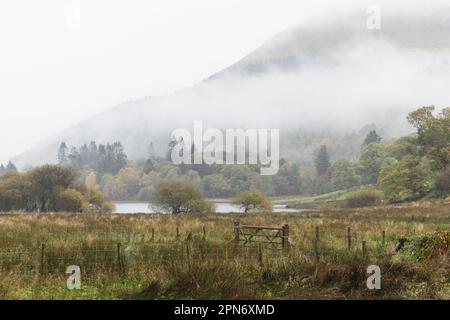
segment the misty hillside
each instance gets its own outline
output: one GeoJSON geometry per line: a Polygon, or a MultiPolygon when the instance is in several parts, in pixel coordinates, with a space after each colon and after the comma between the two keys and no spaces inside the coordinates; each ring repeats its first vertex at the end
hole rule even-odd
{"type": "MultiPolygon", "coordinates": [[[[94,140],[103,143],[121,140],[130,158],[146,158],[149,154],[149,144],[153,143],[158,153],[164,154],[171,131],[177,128],[192,129],[193,120],[203,120],[205,128],[212,127],[221,129],[231,127],[281,128],[281,145],[282,155],[295,158],[289,149],[301,147],[292,143],[292,136],[300,138],[307,132],[319,132],[344,137],[359,131],[366,125],[374,124],[388,137],[394,137],[411,131],[405,120],[406,114],[419,106],[433,104],[439,107],[449,106],[450,93],[447,88],[450,78],[450,13],[441,11],[433,16],[383,16],[381,30],[369,30],[366,26],[366,15],[299,25],[276,36],[246,57],[195,86],[175,94],[157,98],[147,98],[121,104],[104,113],[94,116],[52,137],[12,160],[19,166],[23,167],[56,161],[56,154],[59,144],[63,141],[70,145],[79,145],[94,140]]],[[[356,143],[345,151],[350,155],[358,150],[356,143]]],[[[311,155],[314,146],[303,146],[305,154],[311,155]]]]}

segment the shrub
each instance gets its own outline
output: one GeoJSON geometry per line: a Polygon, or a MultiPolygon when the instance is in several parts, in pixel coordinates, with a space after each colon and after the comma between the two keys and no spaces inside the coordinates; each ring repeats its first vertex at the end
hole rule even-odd
{"type": "Polygon", "coordinates": [[[403,251],[403,253],[410,257],[415,261],[419,261],[435,257],[441,254],[448,253],[450,248],[450,235],[449,231],[435,231],[435,232],[422,235],[417,235],[411,238],[403,251]]]}
{"type": "Polygon", "coordinates": [[[161,210],[175,214],[184,213],[203,213],[209,210],[212,211],[213,207],[203,199],[201,192],[198,189],[187,183],[182,181],[162,181],[156,188],[156,203],[161,209],[161,210]]]}
{"type": "Polygon", "coordinates": [[[193,200],[189,202],[190,212],[193,213],[210,213],[215,212],[215,205],[209,202],[202,199],[196,199],[198,200],[193,200]]]}
{"type": "Polygon", "coordinates": [[[98,190],[96,189],[91,188],[87,188],[86,192],[85,192],[88,202],[89,206],[82,211],[84,211],[102,213],[109,213],[113,211],[114,209],[114,205],[108,201],[108,200],[105,195],[98,190]]]}
{"type": "Polygon", "coordinates": [[[369,188],[370,189],[365,189],[354,192],[350,194],[345,198],[345,202],[346,206],[352,208],[370,206],[378,204],[382,201],[383,197],[381,193],[375,189],[369,188]]]}
{"type": "Polygon", "coordinates": [[[251,210],[272,211],[272,206],[270,202],[265,193],[257,189],[253,189],[251,190],[245,191],[238,194],[233,200],[233,204],[238,205],[243,208],[245,213],[251,210]]]}
{"type": "Polygon", "coordinates": [[[66,189],[65,191],[59,192],[55,199],[55,203],[54,207],[56,211],[75,212],[81,212],[85,206],[85,199],[83,195],[78,191],[74,189],[66,189]]]}

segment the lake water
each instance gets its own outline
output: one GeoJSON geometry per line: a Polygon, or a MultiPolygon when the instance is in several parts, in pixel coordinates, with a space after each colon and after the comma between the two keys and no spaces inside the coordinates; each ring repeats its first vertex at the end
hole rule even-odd
{"type": "MultiPolygon", "coordinates": [[[[155,208],[152,208],[152,204],[141,202],[114,202],[115,208],[116,206],[114,213],[132,214],[141,213],[145,213],[150,214],[156,212],[155,208]]],[[[240,207],[226,202],[216,202],[215,204],[217,213],[228,213],[235,212],[239,213],[244,211],[240,207]]],[[[299,209],[295,209],[287,208],[286,205],[276,205],[272,208],[274,212],[299,212],[304,210],[299,209]]]]}

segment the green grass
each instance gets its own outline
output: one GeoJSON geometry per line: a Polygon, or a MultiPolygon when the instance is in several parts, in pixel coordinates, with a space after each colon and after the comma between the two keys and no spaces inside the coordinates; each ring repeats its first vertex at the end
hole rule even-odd
{"type": "Polygon", "coordinates": [[[341,202],[350,194],[356,190],[358,190],[356,188],[336,191],[324,194],[313,196],[296,196],[277,198],[275,198],[271,201],[275,204],[287,204],[289,207],[303,209],[318,209],[336,207],[341,202]]]}

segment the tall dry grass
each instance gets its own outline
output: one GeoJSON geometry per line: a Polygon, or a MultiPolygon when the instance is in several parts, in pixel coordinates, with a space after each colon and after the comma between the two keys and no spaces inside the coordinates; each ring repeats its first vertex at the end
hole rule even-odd
{"type": "Polygon", "coordinates": [[[310,299],[338,298],[343,299],[378,298],[413,299],[450,299],[450,273],[449,248],[442,245],[446,240],[438,240],[450,230],[450,204],[445,202],[422,202],[413,204],[360,209],[296,213],[185,215],[120,215],[46,214],[0,214],[0,299],[170,299],[174,298],[197,299],[310,299]],[[264,246],[261,253],[256,245],[244,249],[234,243],[233,221],[251,225],[281,226],[289,223],[290,235],[290,249],[287,253],[264,246]],[[365,283],[367,278],[366,269],[369,264],[380,265],[382,272],[382,290],[367,290],[365,283]],[[82,290],[67,290],[65,268],[70,265],[80,265],[82,272],[82,290]],[[399,252],[395,250],[400,238],[412,239],[411,244],[399,252]],[[426,248],[426,259],[416,252],[431,243],[440,250],[426,248]],[[351,230],[352,249],[348,250],[347,227],[351,230]],[[316,244],[316,227],[319,227],[320,241],[316,244]],[[366,242],[366,256],[362,251],[362,241],[366,242]],[[386,236],[384,247],[381,240],[383,230],[386,236]],[[186,242],[189,232],[193,238],[186,242]]]}

